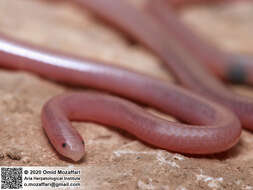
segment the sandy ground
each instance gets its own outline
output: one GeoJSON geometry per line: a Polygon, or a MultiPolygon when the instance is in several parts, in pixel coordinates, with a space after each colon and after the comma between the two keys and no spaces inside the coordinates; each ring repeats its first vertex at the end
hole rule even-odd
{"type": "MultiPolygon", "coordinates": [[[[244,130],[241,139],[237,146],[222,154],[205,157],[191,157],[152,148],[125,132],[92,123],[73,123],[86,141],[86,157],[78,163],[72,163],[59,156],[53,149],[43,131],[40,120],[40,114],[43,104],[52,97],[66,91],[76,91],[76,89],[52,82],[29,73],[0,70],[0,165],[13,166],[17,165],[32,166],[77,166],[83,169],[83,179],[86,189],[175,189],[179,190],[190,189],[241,189],[248,190],[253,189],[253,134],[244,130]]],[[[108,61],[163,79],[174,82],[173,78],[161,68],[161,62],[148,51],[137,44],[130,43],[123,35],[94,17],[90,14],[68,3],[55,3],[43,1],[25,0],[0,0],[0,31],[14,37],[47,47],[83,56],[87,56],[108,61]]],[[[253,53],[253,3],[230,5],[215,5],[207,7],[195,7],[184,10],[181,14],[182,18],[210,41],[217,44],[224,49],[236,52],[253,53]]],[[[253,87],[231,86],[233,90],[253,97],[253,87]]]]}

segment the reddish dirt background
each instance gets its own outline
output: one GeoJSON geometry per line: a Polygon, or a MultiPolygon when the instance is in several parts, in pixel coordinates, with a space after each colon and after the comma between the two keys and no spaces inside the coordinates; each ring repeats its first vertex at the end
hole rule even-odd
{"type": "MultiPolygon", "coordinates": [[[[83,168],[83,181],[86,189],[175,189],[179,190],[194,189],[241,189],[248,190],[253,189],[253,134],[244,130],[240,141],[237,146],[222,154],[205,157],[193,157],[176,154],[150,147],[125,132],[107,127],[91,123],[73,123],[86,141],[86,157],[78,163],[73,163],[60,157],[51,146],[41,127],[40,116],[41,108],[46,101],[56,95],[67,91],[86,90],[84,89],[76,89],[55,83],[26,72],[14,72],[0,69],[0,80],[0,165],[49,166],[75,166],[83,168]]],[[[0,31],[16,38],[25,40],[46,47],[83,56],[87,56],[108,61],[163,79],[174,82],[173,78],[162,69],[160,61],[147,50],[138,44],[132,44],[119,32],[94,17],[89,13],[69,3],[63,2],[54,3],[49,1],[19,0],[0,0],[0,31]]],[[[253,54],[253,3],[227,4],[192,7],[181,11],[180,17],[208,40],[226,50],[253,54]]],[[[253,97],[253,87],[231,86],[231,88],[239,93],[253,97]]],[[[154,109],[146,108],[154,113],[154,109]]]]}

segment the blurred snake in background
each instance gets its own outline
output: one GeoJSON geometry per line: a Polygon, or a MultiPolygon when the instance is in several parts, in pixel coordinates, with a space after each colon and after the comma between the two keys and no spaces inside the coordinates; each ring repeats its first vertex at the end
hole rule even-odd
{"type": "Polygon", "coordinates": [[[166,0],[149,1],[141,11],[137,8],[123,0],[74,0],[79,4],[101,18],[107,21],[150,50],[159,57],[184,88],[155,78],[98,60],[77,57],[59,52],[35,46],[9,37],[4,34],[0,34],[0,66],[10,69],[30,71],[46,78],[69,84],[83,86],[101,90],[121,96],[121,98],[105,93],[97,92],[67,93],[52,98],[44,106],[42,110],[42,125],[51,143],[60,154],[75,161],[81,160],[85,151],[85,144],[81,136],[72,126],[70,121],[91,121],[111,126],[122,128],[142,140],[159,148],[181,153],[200,154],[209,154],[218,153],[229,149],[238,142],[241,132],[241,126],[249,130],[253,130],[253,99],[235,94],[221,83],[216,77],[234,82],[253,84],[252,65],[251,57],[224,52],[209,44],[200,38],[178,19],[177,15],[166,0]],[[163,112],[174,116],[178,119],[188,124],[167,121],[149,113],[139,106],[127,100],[122,99],[122,97],[153,107],[163,112]]]}

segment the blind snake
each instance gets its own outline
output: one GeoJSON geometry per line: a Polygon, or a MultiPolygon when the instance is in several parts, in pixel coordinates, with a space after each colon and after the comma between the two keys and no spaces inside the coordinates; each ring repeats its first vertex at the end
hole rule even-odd
{"type": "MultiPolygon", "coordinates": [[[[180,83],[185,87],[201,95],[224,105],[234,112],[239,118],[244,127],[253,130],[253,100],[250,98],[241,96],[233,93],[214,77],[211,73],[201,62],[200,56],[194,55],[181,43],[176,38],[172,38],[173,35],[168,35],[168,31],[160,23],[160,21],[146,11],[139,11],[124,1],[120,1],[109,0],[105,1],[101,0],[76,0],[80,3],[94,12],[102,18],[105,19],[118,27],[146,46],[162,59],[169,70],[171,70],[180,83]]],[[[210,57],[215,62],[215,57],[210,57]]]]}
{"type": "Polygon", "coordinates": [[[174,122],[170,122],[152,115],[133,103],[114,96],[94,92],[63,94],[53,98],[44,105],[42,112],[42,123],[45,131],[55,149],[62,155],[76,161],[80,160],[84,154],[84,142],[79,134],[70,124],[70,120],[79,120],[92,121],[125,129],[147,143],[172,151],[195,154],[210,154],[225,151],[238,142],[241,131],[241,124],[233,112],[238,115],[244,127],[249,129],[253,128],[251,116],[253,109],[252,101],[244,97],[236,96],[229,91],[200,64],[195,64],[195,57],[185,50],[179,42],[167,34],[166,30],[151,15],[138,11],[123,1],[111,0],[77,0],[95,13],[112,22],[149,48],[155,53],[172,69],[176,76],[183,85],[199,94],[208,97],[208,99],[172,84],[130,70],[104,63],[100,61],[77,57],[42,48],[9,38],[3,34],[0,35],[0,61],[1,66],[13,69],[26,70],[54,80],[70,84],[79,85],[107,91],[149,105],[188,123],[184,124],[174,122]],[[228,109],[212,101],[214,100],[225,105],[228,109]]]}

